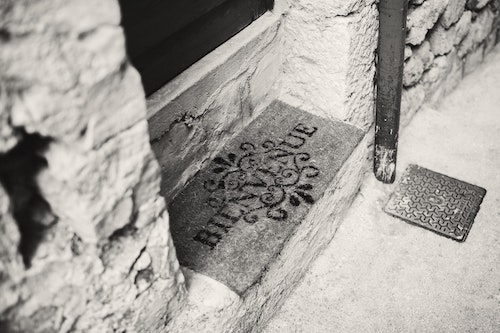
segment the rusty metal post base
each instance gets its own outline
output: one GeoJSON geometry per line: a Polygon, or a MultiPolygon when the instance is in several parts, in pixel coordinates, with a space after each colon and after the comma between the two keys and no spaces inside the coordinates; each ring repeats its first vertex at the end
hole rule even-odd
{"type": "Polygon", "coordinates": [[[392,149],[381,145],[376,144],[375,147],[374,168],[374,172],[377,179],[385,183],[393,183],[395,179],[396,159],[397,151],[396,147],[392,149]]]}

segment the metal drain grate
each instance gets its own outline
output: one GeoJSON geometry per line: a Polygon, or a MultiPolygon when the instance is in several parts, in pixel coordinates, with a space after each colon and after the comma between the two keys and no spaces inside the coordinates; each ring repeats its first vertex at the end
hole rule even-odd
{"type": "Polygon", "coordinates": [[[409,165],[396,190],[392,195],[385,208],[386,212],[394,216],[460,242],[465,241],[483,199],[486,193],[485,189],[415,165],[409,165]]]}

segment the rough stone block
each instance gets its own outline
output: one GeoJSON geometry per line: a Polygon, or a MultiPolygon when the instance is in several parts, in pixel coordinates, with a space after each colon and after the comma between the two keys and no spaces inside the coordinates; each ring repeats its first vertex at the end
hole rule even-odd
{"type": "Polygon", "coordinates": [[[433,29],[429,35],[428,39],[430,43],[432,51],[435,55],[443,55],[449,53],[454,47],[462,41],[469,31],[471,19],[471,12],[467,10],[462,16],[459,21],[448,29],[444,28],[442,25],[438,25],[433,29]]]}
{"type": "Polygon", "coordinates": [[[366,6],[359,11],[345,16],[325,15],[335,7],[336,1],[320,0],[306,7],[302,6],[300,1],[296,1],[288,13],[285,28],[286,59],[283,64],[282,89],[281,99],[292,105],[327,118],[344,120],[364,129],[368,128],[373,120],[373,80],[375,72],[374,56],[377,43],[378,13],[376,5],[366,6]],[[325,86],[331,87],[325,90],[325,86]]]}
{"type": "Polygon", "coordinates": [[[408,33],[406,43],[413,45],[420,45],[424,40],[428,30],[434,26],[438,19],[445,9],[448,3],[448,0],[427,0],[421,5],[409,11],[407,21],[407,25],[408,33]]]}
{"type": "Polygon", "coordinates": [[[405,46],[404,55],[404,60],[407,60],[410,56],[411,58],[412,52],[412,50],[410,46],[405,46]]]}
{"type": "Polygon", "coordinates": [[[430,102],[431,104],[435,104],[440,101],[444,94],[444,87],[442,87],[442,83],[445,78],[447,74],[448,68],[448,61],[447,56],[439,56],[435,58],[432,67],[424,73],[422,77],[422,83],[425,89],[426,93],[426,101],[430,102]]]}
{"type": "Polygon", "coordinates": [[[422,60],[418,57],[411,57],[404,63],[403,82],[403,86],[407,87],[411,86],[417,83],[421,78],[424,71],[424,66],[422,60]]]}
{"type": "Polygon", "coordinates": [[[299,6],[306,10],[317,10],[331,17],[338,16],[346,16],[363,8],[369,6],[375,2],[375,0],[348,0],[340,1],[318,0],[300,0],[296,2],[299,6]]]}
{"type": "Polygon", "coordinates": [[[236,137],[226,145],[214,160],[194,178],[191,182],[170,204],[172,234],[180,263],[196,271],[212,277],[241,294],[260,279],[266,268],[277,256],[287,240],[318,200],[322,198],[327,187],[362,137],[362,132],[354,127],[343,123],[326,120],[276,101],[236,137]]]}
{"type": "Polygon", "coordinates": [[[403,89],[402,95],[401,106],[401,126],[404,127],[409,124],[412,118],[422,105],[425,99],[425,88],[421,85],[415,85],[415,86],[403,89]]]}
{"type": "MultiPolygon", "coordinates": [[[[20,136],[10,124],[10,115],[5,111],[0,112],[0,153],[4,153],[11,149],[18,143],[20,136]]],[[[6,110],[7,106],[5,98],[0,97],[0,110],[6,110]]]]}
{"type": "Polygon", "coordinates": [[[429,41],[424,41],[423,43],[413,49],[413,56],[415,57],[419,57],[423,63],[424,69],[425,70],[429,69],[432,65],[434,60],[434,55],[432,51],[431,52],[431,47],[429,41]]]}
{"type": "Polygon", "coordinates": [[[431,46],[432,52],[436,55],[441,55],[445,54],[449,52],[453,49],[455,36],[455,29],[451,28],[447,29],[440,25],[439,25],[429,34],[429,39],[431,46]]]}
{"type": "MultiPolygon", "coordinates": [[[[44,136],[51,137],[66,141],[77,141],[84,130],[91,114],[99,113],[99,109],[93,108],[80,112],[94,96],[88,96],[89,89],[100,82],[109,83],[109,77],[114,75],[120,83],[119,70],[126,60],[124,36],[120,27],[103,26],[79,37],[75,32],[58,35],[49,30],[36,33],[12,37],[12,45],[0,47],[0,69],[6,78],[14,79],[21,88],[13,89],[12,96],[11,120],[14,127],[23,127],[28,133],[39,133],[44,136]]],[[[102,83],[99,87],[101,95],[108,97],[111,93],[102,83]]]]}
{"type": "Polygon", "coordinates": [[[439,21],[442,26],[447,29],[451,27],[451,25],[458,21],[462,15],[465,9],[465,5],[467,0],[453,0],[448,2],[448,6],[446,8],[439,21]]]}
{"type": "Polygon", "coordinates": [[[9,210],[12,204],[2,185],[0,183],[0,271],[0,293],[3,297],[0,297],[0,313],[2,313],[17,302],[20,297],[20,292],[12,288],[12,284],[18,281],[22,274],[24,267],[20,254],[18,252],[19,245],[21,240],[21,236],[17,225],[9,210]]]}
{"type": "Polygon", "coordinates": [[[54,212],[72,226],[81,238],[88,242],[95,242],[110,236],[113,232],[131,222],[134,206],[142,203],[131,201],[135,187],[139,185],[145,162],[150,158],[149,144],[146,130],[148,125],[143,120],[109,140],[98,149],[87,154],[60,143],[53,143],[47,149],[45,156],[50,168],[45,169],[37,176],[43,195],[53,208],[54,212]]]}
{"type": "Polygon", "coordinates": [[[86,109],[89,115],[84,138],[85,144],[87,149],[98,149],[103,143],[129,128],[138,122],[142,121],[142,114],[136,111],[145,109],[145,105],[144,92],[137,87],[141,87],[141,79],[139,73],[129,65],[123,67],[123,73],[111,76],[101,84],[93,86],[89,91],[89,100],[86,104],[86,109]],[[114,110],[114,116],[112,119],[107,112],[91,112],[94,110],[114,110]]]}
{"type": "Polygon", "coordinates": [[[434,105],[439,104],[443,97],[451,92],[458,84],[461,80],[463,76],[464,63],[462,58],[458,54],[457,50],[453,50],[453,51],[443,56],[436,57],[432,67],[423,75],[422,82],[426,92],[426,101],[434,105]]]}
{"type": "Polygon", "coordinates": [[[468,0],[467,3],[467,8],[474,10],[478,10],[486,6],[490,1],[491,0],[468,0]]]}
{"type": "Polygon", "coordinates": [[[464,75],[466,75],[472,72],[483,62],[484,56],[484,44],[482,44],[472,51],[473,52],[468,53],[465,59],[464,71],[464,75]]]}
{"type": "MultiPolygon", "coordinates": [[[[22,156],[37,155],[40,163],[29,163],[37,173],[16,166],[15,176],[3,177],[23,179],[29,189],[14,195],[10,189],[23,187],[16,183],[5,186],[7,194],[0,190],[0,331],[7,332],[162,332],[166,321],[182,298],[183,283],[170,235],[164,199],[159,195],[160,172],[151,151],[146,118],[146,105],[138,73],[127,62],[123,32],[120,26],[120,8],[117,0],[5,0],[0,6],[0,118],[0,149],[2,153],[32,139],[44,149],[24,148],[22,156]],[[28,202],[17,208],[30,219],[29,228],[19,227],[18,213],[8,211],[20,201],[28,202]],[[31,241],[26,229],[37,232],[37,240],[31,241]],[[32,248],[25,252],[27,242],[32,248]]],[[[2,156],[2,167],[18,158],[7,153],[2,156]]]]}
{"type": "Polygon", "coordinates": [[[472,50],[480,43],[485,40],[491,31],[493,26],[494,18],[495,17],[492,11],[486,8],[480,12],[472,23],[470,27],[469,31],[467,35],[462,41],[459,47],[459,55],[462,57],[472,50]]]}
{"type": "Polygon", "coordinates": [[[472,16],[472,12],[468,11],[465,11],[462,16],[456,24],[454,25],[455,35],[454,42],[453,40],[454,45],[457,45],[465,38],[469,31],[471,24],[472,16]]]}
{"type": "Polygon", "coordinates": [[[486,38],[492,29],[493,28],[493,24],[495,20],[495,15],[490,8],[486,8],[481,11],[473,23],[472,27],[470,32],[473,34],[475,43],[479,43],[486,39],[486,38]]]}
{"type": "Polygon", "coordinates": [[[499,28],[493,30],[488,36],[485,42],[485,47],[484,54],[485,56],[489,54],[495,47],[497,43],[497,36],[499,31],[500,25],[499,28]]]}
{"type": "Polygon", "coordinates": [[[69,32],[86,33],[100,26],[118,26],[120,22],[120,10],[119,3],[114,0],[40,0],[36,1],[28,0],[16,0],[14,1],[6,1],[3,3],[16,2],[16,5],[11,7],[9,14],[0,18],[0,26],[8,26],[7,30],[15,35],[19,34],[36,33],[42,31],[46,31],[54,33],[62,33],[69,32]],[[76,20],[75,13],[78,15],[76,20]]]}
{"type": "Polygon", "coordinates": [[[430,69],[424,73],[423,78],[423,82],[426,84],[430,84],[438,82],[444,75],[446,71],[447,65],[447,60],[446,56],[438,56],[440,57],[436,57],[430,69]]]}
{"type": "Polygon", "coordinates": [[[458,56],[458,51],[454,50],[447,55],[448,70],[446,78],[443,84],[444,86],[444,94],[447,95],[459,84],[463,77],[464,68],[464,64],[463,59],[458,56]]]}
{"type": "Polygon", "coordinates": [[[353,19],[349,27],[352,34],[351,45],[349,51],[350,58],[349,65],[346,77],[347,87],[345,94],[347,118],[340,118],[366,131],[373,124],[374,96],[373,80],[376,71],[375,62],[375,56],[377,40],[378,18],[378,13],[376,5],[372,5],[365,7],[357,13],[353,15],[353,19]]]}

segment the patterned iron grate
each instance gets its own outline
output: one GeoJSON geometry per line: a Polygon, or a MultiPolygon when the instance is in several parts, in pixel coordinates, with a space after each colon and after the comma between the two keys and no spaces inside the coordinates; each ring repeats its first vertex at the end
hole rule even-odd
{"type": "Polygon", "coordinates": [[[416,165],[409,165],[396,190],[392,195],[385,208],[386,212],[405,221],[422,227],[460,242],[465,241],[486,193],[485,189],[447,176],[416,165]]]}

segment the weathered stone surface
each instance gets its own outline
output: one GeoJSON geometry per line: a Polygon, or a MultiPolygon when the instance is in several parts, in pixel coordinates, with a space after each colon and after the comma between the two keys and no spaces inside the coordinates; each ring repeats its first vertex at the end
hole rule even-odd
{"type": "MultiPolygon", "coordinates": [[[[11,106],[11,120],[13,126],[22,127],[29,133],[39,133],[44,136],[63,137],[67,140],[78,140],[81,132],[84,131],[91,115],[95,113],[95,109],[86,103],[91,102],[94,96],[88,96],[93,86],[103,91],[102,83],[107,84],[106,79],[118,72],[125,61],[124,37],[120,27],[111,25],[116,14],[110,11],[108,24],[91,31],[68,31],[71,26],[53,24],[50,28],[45,26],[43,15],[39,15],[24,26],[25,17],[18,16],[17,8],[32,7],[20,1],[13,11],[12,21],[7,21],[4,28],[12,35],[11,39],[3,43],[12,47],[1,47],[3,77],[17,83],[6,85],[7,91],[12,91],[11,106]],[[17,29],[27,32],[17,35],[17,29]],[[35,22],[41,26],[31,27],[35,22]],[[79,112],[88,106],[89,110],[79,112]],[[22,22],[14,21],[18,19],[22,22]]],[[[50,1],[41,1],[36,4],[43,4],[48,14],[56,6],[50,1]]],[[[74,8],[67,9],[70,4],[62,4],[59,9],[67,13],[74,8]]],[[[85,16],[91,14],[85,11],[79,14],[83,21],[88,20],[85,16]]],[[[103,15],[98,15],[95,19],[100,19],[103,15]]]]}
{"type": "Polygon", "coordinates": [[[181,264],[201,273],[206,274],[227,285],[239,293],[243,293],[262,276],[267,265],[274,260],[290,235],[306,216],[311,208],[324,194],[326,188],[361,138],[361,132],[354,127],[337,122],[332,122],[291,107],[276,101],[222,150],[207,168],[201,171],[189,185],[170,204],[172,219],[172,233],[181,264]]]}
{"type": "Polygon", "coordinates": [[[411,57],[404,63],[403,82],[403,86],[407,87],[411,86],[417,83],[420,79],[424,71],[424,65],[421,59],[415,56],[416,57],[411,57]]]}
{"type": "Polygon", "coordinates": [[[366,131],[367,131],[373,122],[374,96],[373,78],[375,77],[376,68],[375,63],[375,54],[377,42],[378,16],[377,6],[369,1],[358,13],[352,14],[353,18],[349,25],[351,34],[350,48],[348,53],[350,57],[346,79],[346,93],[345,97],[346,103],[347,118],[339,118],[366,131]]]}
{"type": "Polygon", "coordinates": [[[430,69],[425,72],[422,77],[422,83],[426,93],[426,101],[432,104],[436,104],[440,101],[444,94],[444,87],[441,86],[443,81],[446,77],[449,66],[447,56],[444,55],[436,57],[430,69]]]}
{"type": "Polygon", "coordinates": [[[489,54],[494,48],[496,46],[498,37],[498,33],[500,30],[500,25],[496,28],[498,29],[493,29],[488,36],[485,42],[485,47],[484,54],[485,56],[489,54]]]}
{"type": "MultiPolygon", "coordinates": [[[[15,0],[16,5],[11,7],[8,15],[0,17],[0,25],[8,25],[11,32],[15,35],[27,33],[33,33],[50,30],[54,31],[84,33],[104,25],[118,26],[120,22],[120,10],[118,2],[112,1],[89,0],[85,2],[78,0],[42,0],[38,1],[22,0],[15,0]],[[75,12],[79,14],[78,19],[75,19],[75,12]]],[[[5,0],[4,4],[11,4],[15,1],[5,0]]]]}
{"type": "Polygon", "coordinates": [[[491,0],[468,0],[467,3],[467,7],[471,9],[476,10],[480,9],[486,6],[490,1],[491,0]]]}
{"type": "Polygon", "coordinates": [[[0,272],[0,301],[0,314],[17,303],[20,297],[20,293],[12,288],[15,283],[18,283],[24,269],[21,256],[18,250],[21,236],[15,221],[11,214],[9,206],[12,204],[2,185],[0,185],[0,272]]]}
{"type": "Polygon", "coordinates": [[[162,170],[162,191],[168,200],[172,198],[186,183],[198,171],[208,163],[214,153],[255,117],[269,101],[275,99],[278,92],[274,87],[280,70],[281,62],[279,55],[281,45],[279,37],[282,27],[279,18],[265,15],[258,20],[265,21],[246,28],[236,38],[218,48],[168,84],[162,89],[148,98],[150,116],[149,129],[151,134],[152,146],[162,170]]]}
{"type": "Polygon", "coordinates": [[[469,30],[470,26],[471,16],[471,12],[467,10],[462,16],[458,22],[447,29],[440,25],[436,26],[429,35],[428,39],[430,43],[432,51],[435,55],[443,55],[450,52],[454,47],[456,45],[460,43],[467,34],[469,30]]]}
{"type": "Polygon", "coordinates": [[[424,73],[422,80],[422,82],[426,92],[426,101],[434,105],[439,104],[443,97],[451,92],[458,84],[461,80],[463,76],[464,62],[455,49],[453,51],[444,56],[440,56],[436,58],[431,69],[424,73]]]}
{"type": "Polygon", "coordinates": [[[421,5],[413,9],[409,10],[407,21],[407,25],[408,33],[406,42],[411,45],[420,45],[424,40],[428,30],[432,28],[445,9],[448,3],[448,0],[427,0],[421,5]]]}
{"type": "MultiPolygon", "coordinates": [[[[9,116],[7,112],[0,112],[0,154],[8,151],[14,147],[18,143],[20,135],[15,130],[9,123],[10,121],[9,116]]],[[[8,107],[7,102],[7,93],[6,87],[0,86],[0,110],[4,110],[8,107]]]]}
{"type": "Polygon", "coordinates": [[[444,95],[451,93],[458,85],[462,79],[464,74],[464,63],[463,59],[458,56],[458,52],[455,50],[451,52],[447,55],[448,70],[445,81],[443,82],[444,90],[444,95]]]}
{"type": "Polygon", "coordinates": [[[442,78],[446,71],[447,65],[447,60],[446,56],[439,56],[437,57],[436,57],[430,69],[424,73],[423,78],[423,82],[426,84],[430,84],[434,83],[438,81],[442,78]]]}
{"type": "Polygon", "coordinates": [[[449,1],[447,6],[440,19],[439,22],[443,27],[447,29],[451,27],[451,25],[458,21],[462,15],[465,9],[465,5],[467,0],[452,0],[454,1],[449,1]]]}
{"type": "Polygon", "coordinates": [[[411,47],[406,45],[405,47],[404,54],[404,60],[407,60],[410,56],[411,58],[412,52],[412,51],[411,47]]]}
{"type": "MultiPolygon", "coordinates": [[[[143,135],[147,132],[147,123],[143,120],[108,141],[98,150],[94,150],[87,154],[82,154],[70,146],[57,143],[51,144],[47,150],[45,156],[51,167],[43,171],[39,176],[39,180],[44,197],[51,203],[56,214],[72,225],[82,239],[88,242],[95,242],[107,238],[115,231],[130,223],[134,212],[134,190],[140,183],[142,174],[150,167],[155,168],[158,176],[159,169],[151,162],[152,156],[149,150],[149,144],[148,137],[143,135]],[[108,184],[103,186],[98,184],[108,184]]],[[[159,179],[154,179],[154,184],[159,185],[159,179]]]]}
{"type": "Polygon", "coordinates": [[[455,33],[454,44],[455,46],[462,42],[462,41],[468,33],[470,28],[472,16],[472,12],[468,11],[465,11],[462,16],[459,20],[454,26],[455,33]]]}
{"type": "Polygon", "coordinates": [[[296,5],[304,10],[316,10],[323,13],[323,15],[332,17],[337,16],[346,16],[361,10],[362,8],[371,6],[375,2],[372,0],[350,0],[340,1],[306,0],[299,0],[296,5]]]}
{"type": "Polygon", "coordinates": [[[454,45],[454,41],[456,34],[454,28],[447,29],[440,25],[439,25],[429,34],[429,40],[433,54],[437,56],[445,54],[449,52],[453,49],[454,45]]]}
{"type": "Polygon", "coordinates": [[[403,89],[401,103],[401,118],[400,122],[402,127],[408,125],[412,118],[415,114],[421,107],[425,99],[425,90],[423,85],[418,85],[403,89]]]}
{"type": "Polygon", "coordinates": [[[485,40],[490,32],[491,32],[494,20],[494,13],[488,8],[484,8],[477,16],[475,20],[471,23],[469,31],[465,38],[461,41],[458,51],[460,56],[462,57],[475,48],[480,43],[485,40]]]}
{"type": "Polygon", "coordinates": [[[159,194],[160,171],[149,144],[145,101],[138,73],[127,62],[118,2],[113,0],[93,1],[71,0],[7,1],[0,5],[0,146],[2,163],[0,177],[7,193],[0,186],[0,330],[8,332],[99,332],[122,331],[159,332],[184,293],[182,278],[169,232],[169,223],[164,201],[159,194]],[[5,164],[16,162],[19,156],[36,157],[36,167],[5,168],[5,164]],[[37,229],[36,237],[28,240],[30,251],[23,251],[30,229],[37,229]],[[20,187],[12,181],[14,175],[16,180],[25,179],[20,187]],[[17,155],[10,153],[21,149],[22,153],[17,155]]]}
{"type": "Polygon", "coordinates": [[[418,46],[413,49],[413,56],[418,57],[420,58],[423,64],[424,68],[424,70],[426,70],[430,68],[434,60],[434,55],[431,49],[430,43],[428,41],[424,41],[421,45],[418,46]]]}
{"type": "Polygon", "coordinates": [[[484,45],[481,45],[472,51],[468,53],[466,57],[465,56],[464,74],[468,74],[472,72],[483,62],[484,56],[484,45]]]}
{"type": "Polygon", "coordinates": [[[337,6],[335,1],[321,0],[319,1],[304,1],[308,6],[302,5],[302,1],[294,1],[286,18],[285,30],[283,75],[281,80],[282,94],[280,98],[292,105],[327,118],[344,120],[364,129],[368,128],[373,120],[373,80],[375,73],[375,52],[377,41],[377,8],[372,1],[363,1],[364,5],[360,10],[344,16],[331,15],[337,6]]]}

